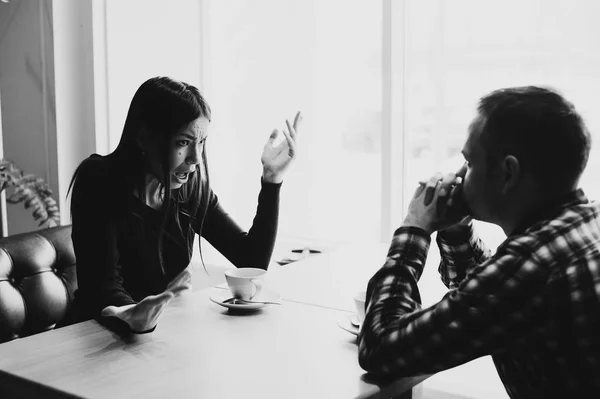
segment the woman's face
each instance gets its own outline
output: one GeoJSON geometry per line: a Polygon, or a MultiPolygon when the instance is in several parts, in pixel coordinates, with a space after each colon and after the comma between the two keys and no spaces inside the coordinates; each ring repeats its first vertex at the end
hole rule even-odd
{"type": "Polygon", "coordinates": [[[195,172],[197,166],[201,161],[202,152],[204,149],[204,145],[207,135],[209,120],[205,117],[200,117],[182,128],[171,138],[168,145],[169,147],[169,165],[171,189],[177,189],[187,182],[191,174],[195,172]]]}

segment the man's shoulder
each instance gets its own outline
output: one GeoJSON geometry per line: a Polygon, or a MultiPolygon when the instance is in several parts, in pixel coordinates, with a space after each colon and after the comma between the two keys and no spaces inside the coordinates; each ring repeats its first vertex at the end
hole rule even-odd
{"type": "Polygon", "coordinates": [[[554,256],[561,253],[565,256],[584,250],[592,243],[596,245],[600,236],[600,203],[586,202],[572,205],[564,209],[556,216],[537,223],[522,233],[505,241],[522,248],[526,246],[530,250],[554,256]]]}
{"type": "Polygon", "coordinates": [[[565,208],[561,213],[554,218],[547,221],[542,228],[542,229],[550,231],[556,234],[564,234],[569,231],[577,229],[584,225],[588,225],[585,229],[593,229],[596,233],[599,228],[598,219],[600,219],[600,203],[591,201],[588,201],[575,204],[565,208]]]}

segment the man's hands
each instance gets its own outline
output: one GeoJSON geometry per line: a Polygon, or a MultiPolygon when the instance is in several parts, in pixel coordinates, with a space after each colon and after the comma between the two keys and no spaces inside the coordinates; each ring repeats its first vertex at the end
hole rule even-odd
{"type": "Polygon", "coordinates": [[[466,164],[457,172],[444,175],[438,173],[422,184],[417,188],[409,205],[408,212],[403,224],[405,226],[412,226],[421,228],[429,234],[435,231],[442,230],[459,223],[468,223],[470,219],[468,207],[464,199],[462,191],[462,183],[466,173],[466,164]]]}
{"type": "Polygon", "coordinates": [[[298,112],[292,125],[286,119],[287,130],[283,129],[285,140],[278,142],[280,132],[276,129],[272,132],[267,142],[264,147],[261,159],[263,166],[263,180],[272,183],[281,183],[285,172],[295,158],[297,150],[296,147],[297,134],[300,123],[302,119],[300,112],[298,112]]]}
{"type": "Polygon", "coordinates": [[[191,275],[189,266],[171,281],[164,292],[160,294],[148,296],[138,303],[124,306],[108,306],[102,310],[101,315],[107,317],[116,317],[127,323],[132,331],[137,332],[145,332],[155,327],[160,316],[172,299],[191,289],[191,275]]]}

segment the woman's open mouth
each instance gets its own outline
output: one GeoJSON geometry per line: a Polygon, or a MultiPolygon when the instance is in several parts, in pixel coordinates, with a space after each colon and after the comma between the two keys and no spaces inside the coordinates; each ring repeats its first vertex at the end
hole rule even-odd
{"type": "Polygon", "coordinates": [[[179,183],[184,184],[182,183],[186,183],[189,177],[190,173],[186,173],[174,173],[175,176],[179,183]]]}

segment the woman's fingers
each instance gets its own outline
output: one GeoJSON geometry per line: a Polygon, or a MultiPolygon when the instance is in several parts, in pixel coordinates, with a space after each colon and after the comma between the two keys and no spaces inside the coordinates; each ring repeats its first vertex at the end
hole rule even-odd
{"type": "Polygon", "coordinates": [[[156,319],[162,312],[170,302],[175,296],[171,291],[165,291],[158,295],[146,297],[137,305],[141,305],[145,323],[154,325],[156,319]]]}
{"type": "Polygon", "coordinates": [[[158,295],[148,296],[138,303],[122,306],[107,306],[101,311],[101,315],[105,317],[116,317],[122,320],[128,324],[130,328],[136,331],[144,331],[156,325],[156,321],[164,309],[175,296],[172,292],[166,291],[158,295]]]}
{"type": "Polygon", "coordinates": [[[101,312],[101,316],[108,317],[112,317],[116,316],[117,312],[117,307],[113,306],[106,306],[101,312]]]}
{"type": "Polygon", "coordinates": [[[273,148],[277,147],[280,143],[279,142],[279,131],[278,129],[274,129],[271,133],[269,137],[265,146],[265,150],[267,148],[273,148]]]}
{"type": "Polygon", "coordinates": [[[289,120],[286,119],[286,124],[288,131],[290,134],[290,136],[293,140],[295,142],[297,137],[295,128],[290,124],[289,120]]]}
{"type": "Polygon", "coordinates": [[[170,292],[172,292],[174,296],[178,296],[184,292],[188,291],[192,289],[192,286],[191,281],[185,281],[170,290],[170,292]]]}
{"type": "Polygon", "coordinates": [[[303,116],[302,116],[300,111],[298,111],[295,117],[293,126],[294,130],[295,135],[296,134],[298,130],[298,128],[300,124],[303,119],[303,116]]]}
{"type": "Polygon", "coordinates": [[[173,295],[173,296],[177,296],[181,294],[181,293],[190,289],[191,289],[191,278],[184,278],[186,279],[181,279],[179,280],[175,283],[168,286],[163,294],[165,293],[169,293],[173,295]]]}
{"type": "Polygon", "coordinates": [[[135,311],[130,312],[126,317],[120,317],[129,324],[130,328],[136,331],[146,331],[156,326],[159,317],[174,296],[171,292],[166,291],[161,294],[147,297],[137,304],[135,311]]]}
{"type": "MultiPolygon", "coordinates": [[[[303,118],[299,110],[294,119],[293,126],[286,118],[286,123],[288,130],[289,134],[290,135],[286,134],[286,138],[290,149],[289,153],[292,158],[296,151],[296,144],[298,133],[298,129],[301,122],[303,118]]],[[[284,134],[286,133],[284,129],[284,134]]]]}
{"type": "Polygon", "coordinates": [[[290,158],[294,158],[297,151],[296,142],[298,135],[298,128],[302,120],[302,116],[300,112],[298,112],[295,117],[293,125],[287,119],[285,121],[287,129],[282,129],[281,132],[286,140],[281,139],[279,135],[280,131],[277,129],[273,130],[265,147],[265,151],[269,147],[275,150],[272,152],[276,157],[286,150],[287,145],[287,154],[290,158]]]}
{"type": "Polygon", "coordinates": [[[270,135],[269,138],[270,141],[273,142],[277,139],[278,135],[278,129],[274,129],[270,135]]]}
{"type": "MultiPolygon", "coordinates": [[[[290,133],[284,129],[283,132],[285,136],[287,142],[288,148],[288,155],[290,158],[294,158],[296,152],[296,148],[294,140],[290,133]]],[[[289,127],[289,121],[288,123],[286,119],[286,124],[287,122],[289,127]]]]}
{"type": "Polygon", "coordinates": [[[189,266],[181,272],[167,285],[166,289],[171,291],[181,285],[191,284],[192,278],[191,270],[191,266],[189,266]]]}
{"type": "Polygon", "coordinates": [[[162,300],[157,302],[149,309],[148,314],[148,324],[152,324],[149,326],[155,325],[158,318],[162,313],[169,303],[171,299],[164,299],[162,300]]]}
{"type": "Polygon", "coordinates": [[[122,317],[125,313],[137,305],[135,304],[131,304],[129,305],[119,306],[115,306],[111,305],[104,308],[101,312],[101,316],[108,317],[117,317],[122,318],[122,317]]]}

